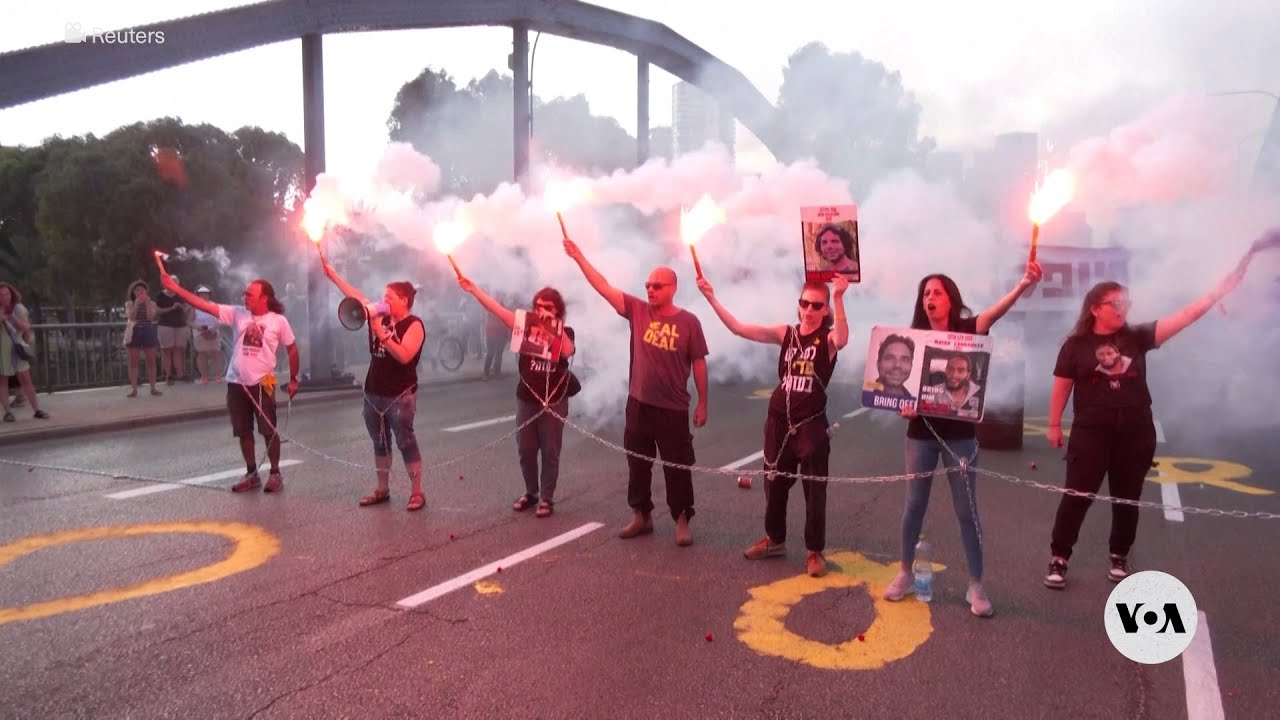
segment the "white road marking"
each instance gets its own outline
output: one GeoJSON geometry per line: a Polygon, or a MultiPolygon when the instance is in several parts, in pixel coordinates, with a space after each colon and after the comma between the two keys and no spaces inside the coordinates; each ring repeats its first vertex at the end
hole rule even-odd
{"type": "Polygon", "coordinates": [[[1166,520],[1178,522],[1184,522],[1184,515],[1181,508],[1180,494],[1176,483],[1161,483],[1161,489],[1162,501],[1164,505],[1173,507],[1178,509],[1164,509],[1164,516],[1166,520]]]}
{"type": "Polygon", "coordinates": [[[843,415],[843,418],[852,418],[857,417],[869,411],[871,409],[866,407],[861,407],[843,415]]]}
{"type": "Polygon", "coordinates": [[[515,420],[516,415],[511,415],[456,426],[444,428],[444,432],[458,432],[498,424],[515,420]]]}
{"type": "Polygon", "coordinates": [[[1188,648],[1181,654],[1188,714],[1188,720],[1223,720],[1224,713],[1206,614],[1201,610],[1198,614],[1197,629],[1188,648]]]}
{"type": "Polygon", "coordinates": [[[602,522],[592,522],[494,562],[403,599],[396,603],[396,608],[411,609],[496,573],[499,568],[506,569],[549,550],[572,541],[604,526],[602,522]]]}
{"type": "Polygon", "coordinates": [[[721,470],[734,470],[760,459],[764,456],[763,450],[762,450],[720,467],[721,470]]]}
{"type": "MultiPolygon", "coordinates": [[[[243,467],[238,469],[214,473],[176,481],[172,484],[156,484],[119,492],[108,494],[104,497],[119,500],[133,498],[166,491],[174,490],[191,485],[198,485],[242,476],[246,472],[243,467]]],[[[285,459],[280,462],[281,468],[297,465],[303,461],[292,459],[285,459]]],[[[260,473],[266,474],[267,468],[259,468],[260,473]]]]}

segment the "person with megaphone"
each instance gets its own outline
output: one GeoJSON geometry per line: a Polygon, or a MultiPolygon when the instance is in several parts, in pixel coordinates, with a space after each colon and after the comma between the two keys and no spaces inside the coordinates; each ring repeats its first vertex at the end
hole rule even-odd
{"type": "MultiPolygon", "coordinates": [[[[530,344],[546,352],[521,352],[518,363],[519,381],[516,388],[518,433],[517,438],[518,455],[526,492],[513,503],[513,510],[520,512],[536,505],[535,515],[540,518],[549,517],[553,512],[565,418],[568,412],[568,397],[581,388],[569,369],[569,359],[575,352],[573,329],[564,325],[565,305],[562,295],[555,288],[545,287],[535,293],[532,299],[532,313],[525,311],[525,337],[542,341],[530,344]],[[539,474],[539,453],[541,453],[541,478],[539,474]],[[560,332],[544,332],[546,327],[560,332]]],[[[509,331],[516,326],[517,315],[478,287],[470,279],[460,275],[458,280],[460,288],[470,294],[509,331]]]]}
{"type": "Polygon", "coordinates": [[[421,455],[414,431],[418,383],[417,368],[425,340],[425,329],[421,319],[410,313],[416,292],[411,282],[399,281],[387,284],[382,301],[372,302],[341,277],[322,253],[321,260],[324,273],[346,296],[339,307],[339,318],[347,329],[357,329],[368,319],[370,362],[364,385],[365,393],[363,415],[374,449],[377,485],[374,491],[358,502],[363,508],[390,501],[389,478],[392,462],[390,439],[394,435],[412,486],[406,510],[417,511],[426,506],[421,481],[421,455]]]}

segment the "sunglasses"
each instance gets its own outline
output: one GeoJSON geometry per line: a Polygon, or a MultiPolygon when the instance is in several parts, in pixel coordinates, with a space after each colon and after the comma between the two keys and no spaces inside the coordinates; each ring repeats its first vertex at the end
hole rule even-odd
{"type": "Polygon", "coordinates": [[[535,309],[542,310],[553,313],[556,311],[555,305],[551,303],[536,302],[534,305],[535,309]]]}
{"type": "Polygon", "coordinates": [[[654,282],[646,282],[643,286],[647,289],[660,290],[671,284],[670,283],[654,282]]]}
{"type": "Polygon", "coordinates": [[[811,309],[815,311],[820,311],[825,307],[826,303],[822,301],[809,301],[802,298],[798,301],[800,307],[804,309],[811,309]]]}

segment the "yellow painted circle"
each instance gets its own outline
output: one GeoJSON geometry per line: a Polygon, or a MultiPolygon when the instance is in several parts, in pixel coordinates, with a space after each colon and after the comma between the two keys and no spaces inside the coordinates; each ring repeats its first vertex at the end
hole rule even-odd
{"type": "Polygon", "coordinates": [[[0,547],[0,568],[21,557],[43,549],[79,542],[174,533],[189,533],[218,535],[232,541],[233,547],[229,555],[221,561],[189,571],[152,579],[137,584],[15,607],[0,608],[0,625],[16,621],[36,619],[113,603],[215,581],[260,565],[279,551],[279,540],[263,528],[242,523],[186,522],[115,526],[81,529],[31,536],[0,547]]]}
{"type": "Polygon", "coordinates": [[[897,563],[882,564],[869,560],[855,552],[832,553],[828,559],[838,570],[816,579],[804,575],[788,578],[750,590],[751,599],[744,603],[734,626],[740,640],[758,653],[787,659],[823,669],[842,670],[872,670],[908,656],[927,640],[932,631],[929,605],[912,599],[896,602],[886,601],[879,595],[897,573],[897,563]],[[840,643],[827,643],[809,639],[785,628],[786,617],[793,607],[805,597],[832,589],[863,586],[872,599],[875,617],[863,634],[864,641],[855,637],[840,643]]]}

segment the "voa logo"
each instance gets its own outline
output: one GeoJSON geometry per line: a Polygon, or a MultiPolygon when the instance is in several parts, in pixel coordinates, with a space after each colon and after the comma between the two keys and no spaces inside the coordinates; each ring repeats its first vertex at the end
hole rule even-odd
{"type": "Polygon", "coordinates": [[[1104,614],[1105,629],[1114,647],[1126,657],[1136,662],[1147,664],[1159,664],[1179,656],[1189,645],[1195,634],[1198,623],[1198,610],[1192,595],[1185,585],[1171,575],[1156,571],[1143,571],[1131,575],[1115,587],[1108,598],[1104,614]]]}

